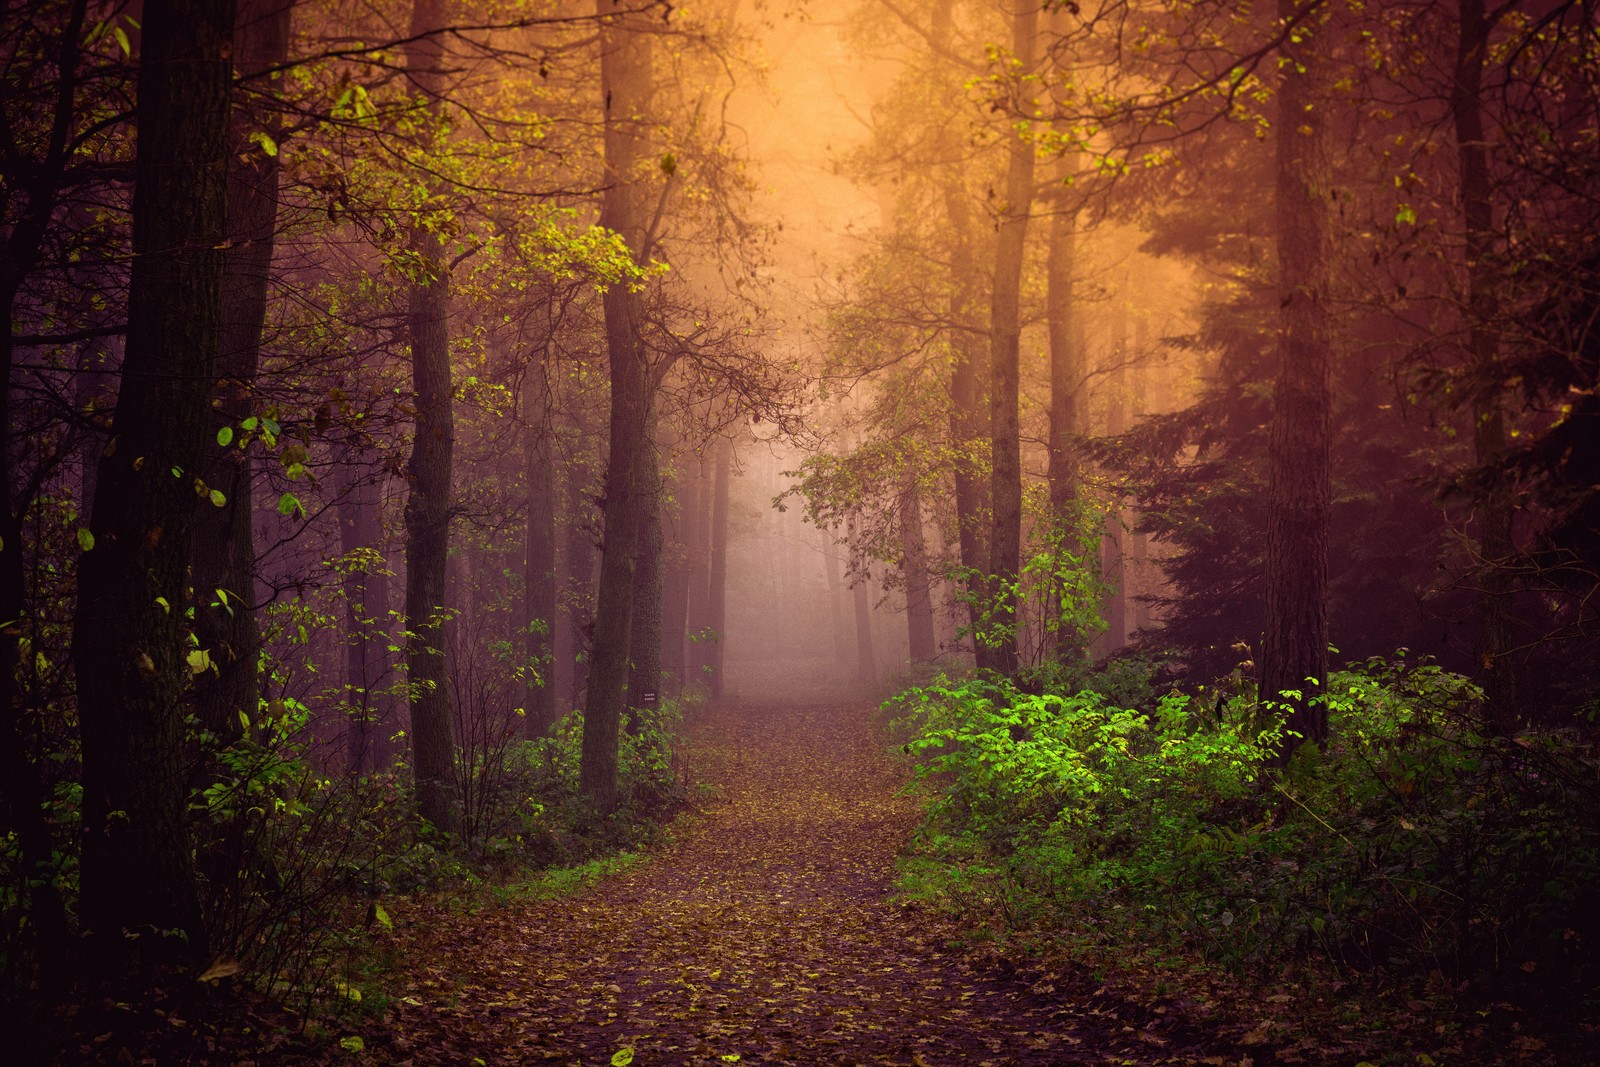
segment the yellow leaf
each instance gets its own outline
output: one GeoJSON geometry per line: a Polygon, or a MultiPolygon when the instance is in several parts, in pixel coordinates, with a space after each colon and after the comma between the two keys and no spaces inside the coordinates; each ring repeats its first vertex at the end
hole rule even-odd
{"type": "Polygon", "coordinates": [[[241,964],[236,960],[228,958],[217,958],[203,973],[198,976],[197,980],[203,982],[215,981],[241,973],[243,969],[241,964]]]}
{"type": "Polygon", "coordinates": [[[613,1054],[610,1060],[612,1067],[626,1067],[633,1062],[635,1052],[632,1047],[623,1047],[613,1054]]]}

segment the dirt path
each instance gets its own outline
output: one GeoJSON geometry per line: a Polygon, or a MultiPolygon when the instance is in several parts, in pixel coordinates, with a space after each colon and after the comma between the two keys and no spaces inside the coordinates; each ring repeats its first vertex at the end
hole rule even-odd
{"type": "Polygon", "coordinates": [[[407,958],[429,960],[397,1007],[388,1041],[368,1044],[368,1057],[417,1064],[609,1064],[619,1050],[634,1049],[633,1064],[744,1063],[945,1065],[1199,1062],[1159,1019],[1136,1022],[1083,978],[1021,977],[949,949],[923,913],[892,900],[894,860],[917,819],[916,801],[895,795],[905,770],[887,757],[870,710],[841,706],[745,706],[708,714],[699,725],[698,771],[714,779],[721,792],[676,846],[585,894],[442,924],[423,933],[407,958]]]}

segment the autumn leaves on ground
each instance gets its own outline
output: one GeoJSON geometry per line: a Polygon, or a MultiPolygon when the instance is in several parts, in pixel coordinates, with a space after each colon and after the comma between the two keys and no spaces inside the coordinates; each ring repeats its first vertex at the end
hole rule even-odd
{"type": "Polygon", "coordinates": [[[430,1064],[611,1063],[986,1064],[1239,1062],[1240,1056],[1192,1046],[1194,1030],[1178,1017],[1122,1005],[1086,975],[1023,968],[1001,956],[950,948],[950,933],[935,916],[894,896],[895,860],[918,819],[919,802],[898,792],[906,770],[888,755],[875,713],[857,702],[742,704],[706,712],[690,731],[695,773],[716,788],[669,848],[575,896],[476,912],[421,907],[396,913],[400,977],[388,1017],[353,1032],[368,1062],[430,1064]]]}

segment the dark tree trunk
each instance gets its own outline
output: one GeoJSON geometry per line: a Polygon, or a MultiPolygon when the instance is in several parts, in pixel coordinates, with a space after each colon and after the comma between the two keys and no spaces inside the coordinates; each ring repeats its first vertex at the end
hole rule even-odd
{"type": "Polygon", "coordinates": [[[551,432],[552,400],[544,353],[538,353],[525,381],[523,399],[524,471],[527,487],[522,631],[525,636],[525,659],[538,676],[529,686],[525,734],[531,738],[543,734],[558,718],[558,688],[554,670],[558,617],[557,545],[554,454],[551,432]]]}
{"type": "MultiPolygon", "coordinates": [[[[972,633],[977,667],[994,667],[992,651],[977,636],[983,614],[981,606],[989,566],[985,490],[982,474],[987,456],[985,397],[982,384],[987,375],[987,361],[982,339],[975,326],[979,284],[972,267],[976,254],[972,213],[962,184],[966,170],[952,126],[945,126],[940,133],[943,162],[940,184],[951,236],[952,286],[949,301],[949,342],[951,365],[949,431],[954,454],[953,467],[954,498],[961,566],[966,575],[963,584],[967,607],[967,629],[972,633]]],[[[937,55],[948,51],[953,32],[951,0],[940,0],[934,11],[931,33],[937,55]]]]}
{"type": "Polygon", "coordinates": [[[227,0],[151,0],[145,6],[137,94],[141,120],[137,136],[127,343],[111,440],[99,467],[91,526],[96,543],[80,562],[73,650],[82,745],[83,823],[80,913],[84,931],[99,954],[113,960],[203,960],[208,950],[187,829],[183,707],[188,681],[184,617],[198,474],[204,458],[220,326],[227,174],[233,7],[227,0]]]}
{"type": "MultiPolygon", "coordinates": [[[[247,450],[226,447],[203,467],[204,481],[224,495],[221,506],[201,503],[195,526],[193,568],[195,632],[200,647],[209,653],[214,670],[195,678],[196,716],[224,743],[241,735],[244,715],[254,720],[258,701],[257,656],[260,639],[255,613],[252,467],[247,450]]],[[[225,254],[216,392],[211,415],[212,435],[249,418],[259,365],[276,231],[279,194],[279,158],[248,139],[263,128],[262,118],[247,106],[234,105],[227,210],[228,250],[225,254]]],[[[292,6],[291,0],[245,0],[240,4],[234,43],[235,63],[242,77],[279,67],[287,59],[292,6]]]]}
{"type": "MultiPolygon", "coordinates": [[[[1331,328],[1328,307],[1331,202],[1326,180],[1329,170],[1323,101],[1319,96],[1323,65],[1306,37],[1302,43],[1285,42],[1279,93],[1276,156],[1276,202],[1281,305],[1277,372],[1269,448],[1269,506],[1265,614],[1260,693],[1265,700],[1278,700],[1285,690],[1303,695],[1289,699],[1288,731],[1278,757],[1286,762],[1300,742],[1324,742],[1329,731],[1326,705],[1308,699],[1320,695],[1327,673],[1327,547],[1330,497],[1331,386],[1331,328]]],[[[1278,15],[1285,22],[1301,14],[1298,0],[1279,0],[1278,15]]]]}
{"type": "Polygon", "coordinates": [[[595,584],[595,548],[592,535],[588,487],[583,467],[575,462],[568,468],[566,488],[568,520],[562,566],[564,585],[565,623],[557,633],[557,691],[564,704],[560,709],[561,716],[581,704],[587,691],[589,662],[592,650],[593,607],[595,584]]]}
{"type": "Polygon", "coordinates": [[[630,639],[631,667],[628,685],[630,707],[636,709],[653,706],[659,698],[662,670],[663,584],[663,528],[661,514],[662,491],[658,453],[654,430],[647,428],[638,457],[635,482],[639,513],[638,543],[633,596],[634,602],[630,639]]]}
{"type": "MultiPolygon", "coordinates": [[[[1499,343],[1493,324],[1499,310],[1488,260],[1493,255],[1495,238],[1487,137],[1482,110],[1483,71],[1490,31],[1483,0],[1459,0],[1459,32],[1452,103],[1465,238],[1465,261],[1468,283],[1468,357],[1480,391],[1473,404],[1475,463],[1486,471],[1500,468],[1508,444],[1503,408],[1495,388],[1487,384],[1503,377],[1495,372],[1499,343]]],[[[1495,478],[1479,504],[1477,542],[1480,587],[1478,653],[1488,715],[1500,729],[1510,730],[1516,723],[1516,676],[1512,657],[1514,576],[1511,566],[1515,550],[1512,500],[1504,479],[1495,478]]]]}
{"type": "MultiPolygon", "coordinates": [[[[640,296],[625,285],[611,285],[603,297],[610,370],[610,418],[602,565],[597,599],[594,648],[585,711],[579,781],[584,795],[598,810],[610,810],[617,801],[617,754],[629,672],[634,578],[643,506],[637,491],[638,467],[646,448],[650,398],[647,359],[640,332],[640,296]]],[[[643,223],[639,188],[633,179],[635,165],[647,149],[642,121],[652,86],[650,34],[632,24],[640,15],[617,12],[616,0],[596,0],[600,21],[601,90],[606,107],[604,142],[608,186],[600,222],[624,238],[637,257],[643,250],[643,223]]]]}
{"type": "MultiPolygon", "coordinates": [[[[1003,200],[999,206],[997,243],[991,304],[990,433],[993,448],[990,498],[992,510],[988,596],[996,632],[990,636],[992,668],[1005,673],[1014,673],[1018,661],[1016,584],[1020,568],[1022,508],[1019,413],[1020,296],[1022,267],[1033,192],[1036,150],[1031,138],[1012,135],[1003,200]]],[[[1040,5],[1032,0],[1016,0],[1012,17],[1012,53],[1022,73],[1031,73],[1034,66],[1040,5]]],[[[1028,91],[1018,86],[1024,100],[1028,91]]]]}
{"type": "MultiPolygon", "coordinates": [[[[411,243],[427,276],[411,282],[407,321],[411,352],[413,393],[416,412],[412,448],[407,470],[410,487],[405,509],[406,545],[406,652],[411,724],[410,735],[419,814],[440,829],[452,833],[456,826],[454,754],[443,622],[446,599],[454,428],[448,330],[450,280],[441,242],[435,232],[418,230],[411,243]]],[[[444,0],[415,0],[406,53],[407,74],[416,90],[428,97],[430,110],[440,111],[445,57],[438,29],[447,25],[444,0]]]]}
{"type": "MultiPolygon", "coordinates": [[[[1051,220],[1046,267],[1047,332],[1050,373],[1047,485],[1056,538],[1068,538],[1075,527],[1079,477],[1072,441],[1080,423],[1079,391],[1085,379],[1084,357],[1079,338],[1075,280],[1077,231],[1076,207],[1069,206],[1071,194],[1064,183],[1078,170],[1078,153],[1068,151],[1056,163],[1057,187],[1063,202],[1057,205],[1051,220]]],[[[1065,627],[1058,625],[1049,639],[1048,653],[1053,660],[1064,663],[1082,659],[1087,650],[1065,627]]],[[[1060,621],[1062,605],[1059,592],[1053,593],[1049,609],[1060,621]]]]}
{"type": "Polygon", "coordinates": [[[927,553],[919,488],[913,478],[902,493],[900,522],[904,561],[904,575],[910,659],[914,663],[932,662],[937,655],[927,553]]]}
{"type": "Polygon", "coordinates": [[[733,457],[733,444],[731,439],[724,437],[718,440],[710,522],[710,546],[707,624],[710,635],[707,651],[710,695],[713,700],[722,700],[725,685],[724,670],[727,644],[726,623],[726,588],[729,521],[730,485],[733,457]]]}
{"type": "MultiPolygon", "coordinates": [[[[0,820],[0,830],[14,832],[26,887],[26,923],[21,940],[37,962],[41,1002],[48,1005],[66,981],[67,930],[64,903],[55,883],[56,849],[43,807],[49,798],[38,761],[46,754],[38,732],[44,717],[28,713],[19,680],[24,639],[32,641],[28,620],[35,615],[28,602],[27,568],[23,524],[33,500],[18,470],[14,451],[19,433],[13,409],[14,322],[17,294],[41,257],[70,152],[71,133],[78,116],[74,106],[80,41],[87,4],[77,0],[65,11],[59,44],[56,96],[45,154],[26,183],[8,175],[5,185],[26,191],[27,207],[0,236],[0,820]]],[[[85,473],[83,502],[91,499],[92,475],[85,473]]],[[[21,1044],[25,1050],[39,1035],[30,1033],[21,1044]]],[[[100,442],[92,437],[94,456],[100,453],[100,442]]],[[[94,464],[86,457],[86,471],[94,464]]]]}

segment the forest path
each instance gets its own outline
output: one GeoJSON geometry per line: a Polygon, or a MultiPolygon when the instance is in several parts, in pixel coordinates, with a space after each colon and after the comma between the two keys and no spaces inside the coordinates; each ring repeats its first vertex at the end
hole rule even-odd
{"type": "Polygon", "coordinates": [[[577,896],[454,917],[429,917],[405,935],[410,988],[395,1000],[391,1027],[367,1051],[392,1062],[500,1065],[547,1062],[602,1067],[627,1048],[635,1065],[747,1063],[902,1065],[920,1067],[966,1064],[1195,1063],[1203,1056],[1168,1021],[1094,995],[1098,985],[1085,976],[1033,975],[1031,983],[1004,965],[952,950],[924,912],[893,900],[894,860],[918,819],[919,803],[897,793],[906,769],[888,753],[871,707],[841,703],[778,706],[747,703],[705,711],[692,728],[694,771],[719,792],[671,848],[577,896]]]}

